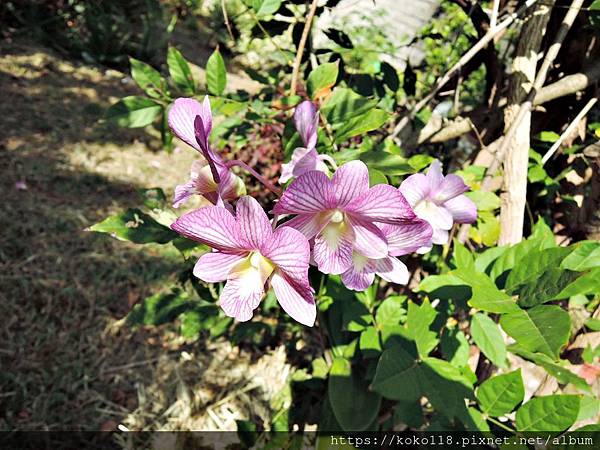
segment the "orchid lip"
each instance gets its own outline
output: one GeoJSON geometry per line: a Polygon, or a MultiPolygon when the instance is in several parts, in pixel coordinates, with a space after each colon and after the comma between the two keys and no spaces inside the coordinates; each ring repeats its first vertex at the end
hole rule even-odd
{"type": "Polygon", "coordinates": [[[330,220],[335,223],[339,223],[343,221],[344,221],[344,216],[343,212],[339,210],[335,210],[330,220]]]}

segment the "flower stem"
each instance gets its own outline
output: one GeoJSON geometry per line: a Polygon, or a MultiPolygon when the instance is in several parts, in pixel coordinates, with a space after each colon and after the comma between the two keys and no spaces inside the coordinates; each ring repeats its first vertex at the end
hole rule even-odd
{"type": "Polygon", "coordinates": [[[240,167],[244,169],[252,175],[259,181],[268,189],[274,193],[278,196],[281,196],[282,192],[280,188],[277,187],[257,172],[244,162],[240,160],[231,160],[226,163],[227,168],[230,168],[236,166],[240,167]]]}

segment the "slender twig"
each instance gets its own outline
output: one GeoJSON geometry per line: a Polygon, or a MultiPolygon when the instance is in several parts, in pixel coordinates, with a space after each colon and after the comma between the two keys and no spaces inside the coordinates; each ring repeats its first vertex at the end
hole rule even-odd
{"type": "Polygon", "coordinates": [[[490,28],[494,28],[496,26],[497,22],[499,7],[499,0],[494,0],[493,4],[491,17],[490,20],[490,28]]]}
{"type": "Polygon", "coordinates": [[[595,104],[599,98],[595,97],[588,101],[588,102],[564,131],[559,138],[545,154],[542,159],[542,165],[544,165],[553,155],[558,149],[564,140],[571,134],[573,130],[590,110],[595,104]]]}
{"type": "Polygon", "coordinates": [[[247,164],[240,160],[231,160],[226,163],[226,167],[229,168],[236,166],[241,167],[252,175],[266,187],[271,191],[277,195],[281,197],[282,192],[280,188],[277,187],[272,183],[257,172],[247,164]]]}
{"type": "Polygon", "coordinates": [[[318,0],[313,0],[310,6],[309,12],[304,27],[298,47],[296,56],[294,62],[291,82],[290,93],[292,96],[296,94],[299,72],[303,54],[304,50],[308,37],[311,27],[314,16],[317,8],[318,0]]]}
{"type": "Polygon", "coordinates": [[[222,12],[225,24],[232,41],[235,41],[235,39],[232,31],[227,12],[225,0],[221,0],[221,4],[222,12]]]}
{"type": "Polygon", "coordinates": [[[515,21],[516,18],[521,15],[524,11],[537,2],[537,0],[527,0],[517,11],[511,14],[502,21],[495,27],[490,27],[487,33],[462,56],[436,83],[434,87],[427,96],[422,99],[416,104],[408,115],[404,116],[396,126],[391,135],[392,138],[396,138],[416,114],[431,101],[442,87],[448,82],[481,50],[485,47],[499,34],[515,21]]]}

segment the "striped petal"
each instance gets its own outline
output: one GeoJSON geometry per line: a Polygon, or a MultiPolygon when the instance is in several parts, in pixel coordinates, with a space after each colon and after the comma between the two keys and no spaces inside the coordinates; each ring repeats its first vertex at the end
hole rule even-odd
{"type": "Polygon", "coordinates": [[[443,206],[446,210],[448,210],[452,216],[454,221],[458,223],[472,223],[476,221],[477,217],[477,208],[474,202],[464,195],[460,195],[445,202],[443,206]]]}
{"type": "Polygon", "coordinates": [[[354,234],[352,228],[343,222],[338,223],[329,223],[315,239],[313,251],[313,257],[320,271],[327,274],[340,274],[346,271],[352,264],[352,258],[354,239],[354,234]]]}
{"type": "Polygon", "coordinates": [[[353,200],[366,193],[369,189],[369,175],[367,167],[363,162],[358,160],[348,162],[344,164],[335,171],[332,180],[333,187],[337,204],[340,207],[344,207],[353,200]]]}
{"type": "Polygon", "coordinates": [[[433,229],[432,242],[435,244],[440,245],[444,245],[448,243],[449,235],[449,234],[448,230],[446,230],[439,228],[434,227],[433,229]]]}
{"type": "Polygon", "coordinates": [[[173,230],[191,239],[205,244],[213,248],[224,251],[237,251],[246,249],[240,244],[238,225],[233,215],[224,208],[213,206],[209,206],[192,211],[178,218],[171,226],[173,230]]]}
{"type": "Polygon", "coordinates": [[[333,187],[329,178],[324,173],[317,171],[310,171],[295,179],[288,187],[277,204],[274,209],[274,214],[312,214],[326,210],[334,207],[333,187]]]}
{"type": "Polygon", "coordinates": [[[196,140],[194,125],[194,121],[197,116],[201,116],[204,128],[203,131],[206,136],[209,136],[212,126],[212,116],[208,97],[205,97],[203,104],[192,98],[179,98],[175,100],[168,113],[168,122],[169,126],[175,135],[192,147],[198,150],[202,150],[196,140]]]}
{"type": "Polygon", "coordinates": [[[286,226],[282,226],[273,232],[272,237],[261,250],[262,254],[278,267],[279,271],[284,275],[300,283],[308,284],[308,271],[310,256],[310,247],[308,241],[304,235],[295,229],[286,226]]]}
{"type": "Polygon", "coordinates": [[[387,258],[376,260],[372,262],[376,273],[383,279],[391,283],[406,285],[409,280],[409,273],[405,264],[396,258],[392,257],[387,257],[387,258]]]}
{"type": "Polygon", "coordinates": [[[267,243],[272,237],[273,233],[271,225],[267,216],[260,204],[253,198],[249,196],[243,196],[238,200],[236,208],[236,219],[238,224],[239,230],[238,234],[242,243],[248,248],[259,249],[263,248],[263,243],[267,243]]]}
{"type": "Polygon", "coordinates": [[[453,223],[453,219],[451,214],[445,207],[436,205],[433,201],[426,200],[419,203],[414,209],[414,210],[418,217],[427,221],[434,229],[437,228],[447,230],[451,229],[453,223]]]}
{"type": "Polygon", "coordinates": [[[304,325],[309,326],[313,326],[316,319],[316,306],[312,292],[309,285],[300,284],[288,278],[280,272],[275,272],[271,280],[271,285],[277,299],[283,310],[295,320],[304,325]]]}
{"type": "Polygon", "coordinates": [[[375,276],[372,267],[371,260],[355,252],[353,255],[353,264],[342,274],[341,278],[344,285],[349,289],[357,291],[362,291],[368,288],[374,281],[375,276]]]}
{"type": "Polygon", "coordinates": [[[307,100],[296,107],[294,114],[294,124],[304,144],[308,148],[315,148],[317,141],[317,130],[319,119],[319,114],[317,108],[312,102],[307,100]]]}
{"type": "Polygon", "coordinates": [[[241,322],[250,320],[253,316],[253,312],[258,306],[264,294],[264,288],[260,281],[260,277],[256,276],[247,276],[228,280],[220,296],[219,301],[221,307],[227,316],[232,317],[241,322]]]}
{"type": "Polygon", "coordinates": [[[366,257],[371,258],[382,258],[388,255],[388,247],[385,235],[383,233],[378,227],[371,223],[352,216],[348,215],[347,220],[352,228],[355,237],[354,244],[354,249],[366,257]]]}
{"type": "Polygon", "coordinates": [[[438,190],[434,193],[433,197],[436,202],[440,202],[442,203],[446,201],[454,198],[460,195],[469,190],[469,187],[466,185],[461,177],[453,174],[448,174],[450,175],[445,176],[438,190]]]}
{"type": "Polygon", "coordinates": [[[426,175],[422,174],[414,174],[405,179],[401,184],[399,188],[400,191],[411,206],[413,207],[423,200],[428,198],[430,193],[430,187],[426,175]]]}
{"type": "Polygon", "coordinates": [[[241,262],[247,257],[247,253],[237,254],[216,252],[207,253],[201,256],[195,265],[193,271],[194,276],[206,282],[214,283],[217,282],[225,281],[233,267],[241,262]]]}
{"type": "Polygon", "coordinates": [[[382,224],[381,229],[387,240],[389,252],[390,256],[399,256],[415,252],[420,248],[429,245],[431,242],[433,230],[431,226],[427,221],[420,219],[414,219],[413,221],[397,225],[387,224],[382,224]]]}
{"type": "Polygon", "coordinates": [[[429,184],[430,192],[435,192],[440,188],[444,178],[442,171],[442,167],[440,161],[436,159],[431,164],[428,169],[427,174],[427,180],[429,184]]]}
{"type": "Polygon", "coordinates": [[[284,223],[283,226],[291,227],[301,232],[307,239],[311,239],[321,232],[329,222],[334,213],[333,211],[329,211],[325,212],[312,214],[305,214],[299,215],[284,223]]]}
{"type": "Polygon", "coordinates": [[[192,180],[182,185],[176,185],[172,204],[173,208],[178,208],[182,205],[188,201],[188,199],[196,193],[195,183],[192,180]]]}
{"type": "Polygon", "coordinates": [[[414,212],[399,190],[389,185],[381,184],[372,187],[366,192],[358,198],[349,203],[344,209],[354,216],[358,216],[365,220],[376,221],[386,223],[401,223],[407,220],[412,220],[415,216],[414,212]]]}

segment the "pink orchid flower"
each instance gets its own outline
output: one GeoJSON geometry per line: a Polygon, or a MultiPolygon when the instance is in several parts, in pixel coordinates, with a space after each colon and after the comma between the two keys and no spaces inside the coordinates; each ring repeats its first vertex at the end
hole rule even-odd
{"type": "Polygon", "coordinates": [[[313,295],[308,279],[310,248],[307,239],[298,231],[289,227],[281,227],[273,231],[265,212],[253,197],[245,196],[238,199],[235,216],[225,208],[209,206],[190,212],[177,219],[171,226],[173,230],[191,239],[212,247],[215,251],[202,255],[193,269],[194,276],[208,283],[227,281],[220,297],[220,306],[227,315],[241,321],[249,321],[265,293],[265,285],[270,284],[281,307],[293,318],[304,325],[313,326],[316,316],[316,308],[313,295]]]}
{"type": "Polygon", "coordinates": [[[368,288],[374,281],[376,274],[389,283],[407,284],[409,279],[408,267],[396,257],[417,251],[420,248],[431,244],[432,229],[428,222],[420,219],[415,219],[410,222],[399,225],[383,224],[379,226],[388,243],[388,256],[376,259],[367,257],[354,250],[352,255],[353,265],[342,274],[341,279],[345,286],[351,290],[362,291],[368,288]]]}
{"type": "Polygon", "coordinates": [[[191,98],[177,98],[168,113],[168,123],[174,134],[180,139],[203,154],[204,159],[193,163],[190,178],[186,183],[176,187],[172,207],[177,208],[183,204],[194,194],[202,195],[212,203],[221,205],[225,201],[231,201],[246,193],[245,187],[241,179],[237,176],[226,166],[221,157],[211,149],[208,140],[212,127],[212,116],[209,98],[206,96],[202,104],[191,98]]]}
{"type": "Polygon", "coordinates": [[[375,185],[369,189],[369,176],[367,166],[362,161],[351,161],[338,168],[331,179],[320,171],[310,171],[301,175],[290,184],[273,210],[275,214],[296,214],[296,217],[284,224],[297,229],[309,239],[314,239],[313,258],[322,273],[341,274],[353,265],[353,250],[357,250],[360,254],[373,259],[388,257],[388,245],[384,234],[375,224],[376,222],[398,224],[413,220],[416,216],[398,189],[388,185],[375,185]]]}
{"type": "MultiPolygon", "coordinates": [[[[449,232],[454,223],[473,223],[477,218],[477,207],[463,192],[470,190],[461,177],[453,174],[443,175],[440,162],[436,159],[430,166],[426,174],[415,174],[410,176],[402,182],[399,189],[413,208],[416,215],[430,223],[433,229],[432,243],[437,244],[447,244],[449,232]]],[[[431,247],[424,246],[419,252],[429,251],[431,247]]]]}
{"type": "Polygon", "coordinates": [[[305,147],[299,147],[294,150],[290,162],[282,165],[282,172],[279,181],[282,184],[311,170],[317,170],[328,174],[329,170],[324,161],[333,161],[328,155],[319,155],[316,150],[317,138],[317,131],[319,120],[319,114],[315,105],[310,101],[305,101],[295,108],[294,119],[295,126],[303,142],[305,147]]]}

